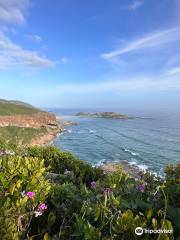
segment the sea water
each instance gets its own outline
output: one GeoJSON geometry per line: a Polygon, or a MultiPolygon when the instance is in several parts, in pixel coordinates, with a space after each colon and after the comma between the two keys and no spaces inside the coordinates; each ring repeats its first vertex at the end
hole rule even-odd
{"type": "MultiPolygon", "coordinates": [[[[139,118],[124,120],[116,119],[112,119],[77,117],[73,115],[79,111],[85,111],[82,109],[73,110],[57,109],[49,109],[58,116],[63,116],[64,119],[73,121],[77,123],[77,125],[67,127],[67,130],[58,136],[55,140],[53,144],[64,151],[69,151],[76,155],[77,157],[94,165],[100,165],[107,161],[115,161],[120,162],[124,160],[128,161],[130,164],[138,166],[141,169],[150,169],[150,170],[160,174],[163,172],[165,166],[170,163],[174,164],[180,162],[180,111],[174,110],[138,111],[132,110],[128,112],[117,110],[115,112],[126,113],[132,116],[141,117],[139,118]]],[[[98,110],[92,110],[89,112],[95,112],[98,110]]]]}

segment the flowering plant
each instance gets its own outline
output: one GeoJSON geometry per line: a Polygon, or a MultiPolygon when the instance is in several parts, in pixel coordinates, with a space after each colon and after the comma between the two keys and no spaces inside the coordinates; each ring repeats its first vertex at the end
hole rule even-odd
{"type": "Polygon", "coordinates": [[[0,177],[0,184],[1,188],[0,195],[0,239],[7,240],[11,239],[10,235],[14,239],[20,239],[16,236],[23,237],[27,237],[28,229],[31,223],[33,216],[42,215],[47,208],[47,204],[43,203],[50,189],[49,181],[45,179],[45,174],[44,161],[36,158],[26,157],[11,156],[7,157],[3,158],[0,158],[0,168],[1,172],[0,177]]]}

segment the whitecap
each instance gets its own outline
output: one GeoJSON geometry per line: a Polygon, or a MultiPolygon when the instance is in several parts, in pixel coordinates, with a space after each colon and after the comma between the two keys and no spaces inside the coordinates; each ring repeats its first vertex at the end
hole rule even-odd
{"type": "Polygon", "coordinates": [[[142,171],[147,171],[148,170],[148,166],[144,164],[139,164],[141,165],[137,165],[139,169],[144,170],[142,171]]]}
{"type": "Polygon", "coordinates": [[[134,152],[128,149],[124,148],[123,150],[126,152],[130,153],[132,156],[139,156],[139,153],[134,152]]]}
{"type": "Polygon", "coordinates": [[[98,131],[93,130],[89,130],[89,133],[96,133],[98,131]]]}
{"type": "Polygon", "coordinates": [[[108,160],[105,159],[100,160],[99,162],[92,165],[94,167],[102,167],[100,166],[104,165],[104,163],[108,160]]]}
{"type": "Polygon", "coordinates": [[[135,161],[133,161],[128,163],[131,165],[137,165],[137,162],[135,161]]]}

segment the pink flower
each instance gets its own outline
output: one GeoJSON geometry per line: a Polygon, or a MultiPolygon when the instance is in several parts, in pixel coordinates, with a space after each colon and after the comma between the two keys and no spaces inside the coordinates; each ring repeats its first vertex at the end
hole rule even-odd
{"type": "Polygon", "coordinates": [[[143,184],[139,184],[137,188],[139,191],[143,193],[145,190],[145,184],[141,183],[143,184]]]}
{"type": "Polygon", "coordinates": [[[41,203],[38,207],[38,210],[42,210],[40,211],[45,210],[47,209],[47,205],[45,203],[41,203]]]}
{"type": "Polygon", "coordinates": [[[36,208],[38,209],[34,211],[35,218],[36,217],[38,217],[42,215],[47,208],[47,205],[44,203],[40,203],[42,204],[38,204],[40,205],[36,208]]]}
{"type": "Polygon", "coordinates": [[[26,195],[27,196],[31,199],[35,196],[35,192],[27,192],[26,195]]]}

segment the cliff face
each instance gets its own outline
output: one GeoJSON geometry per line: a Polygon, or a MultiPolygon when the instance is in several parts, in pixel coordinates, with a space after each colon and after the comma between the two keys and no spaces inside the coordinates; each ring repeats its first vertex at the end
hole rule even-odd
{"type": "Polygon", "coordinates": [[[13,142],[22,145],[36,145],[47,144],[53,140],[57,135],[58,133],[63,131],[63,125],[60,121],[60,123],[56,120],[56,116],[52,114],[39,109],[32,106],[26,103],[21,102],[17,101],[11,101],[0,99],[0,141],[7,142],[13,142]]]}
{"type": "Polygon", "coordinates": [[[25,127],[37,128],[46,127],[57,128],[58,126],[58,124],[54,115],[46,112],[40,112],[30,115],[20,115],[4,116],[0,116],[0,127],[10,126],[25,127]]]}

